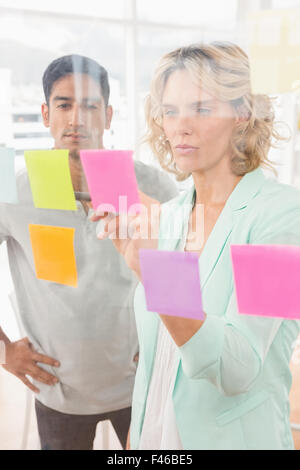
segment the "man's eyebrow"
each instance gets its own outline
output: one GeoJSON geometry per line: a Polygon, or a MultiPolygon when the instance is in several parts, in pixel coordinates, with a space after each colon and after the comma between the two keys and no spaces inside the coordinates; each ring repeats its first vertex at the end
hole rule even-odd
{"type": "Polygon", "coordinates": [[[96,102],[101,103],[102,101],[101,97],[86,97],[88,98],[83,98],[82,102],[83,101],[84,102],[96,102]]]}
{"type": "Polygon", "coordinates": [[[59,96],[55,96],[53,99],[53,101],[72,101],[73,99],[69,97],[59,96]]]}
{"type": "MultiPolygon", "coordinates": [[[[89,97],[81,99],[83,100],[81,101],[85,103],[90,102],[95,102],[100,103],[102,102],[101,97],[89,97]]],[[[74,98],[64,96],[60,96],[58,95],[53,98],[53,101],[66,101],[70,102],[74,101],[74,98]]]]}

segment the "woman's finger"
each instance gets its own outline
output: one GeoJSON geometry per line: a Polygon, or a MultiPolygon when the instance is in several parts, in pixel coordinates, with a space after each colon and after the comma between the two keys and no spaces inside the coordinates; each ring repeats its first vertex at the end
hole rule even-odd
{"type": "Polygon", "coordinates": [[[93,222],[97,222],[97,221],[105,219],[109,213],[107,212],[95,211],[89,216],[89,220],[91,220],[93,222]]]}
{"type": "MultiPolygon", "coordinates": [[[[128,229],[128,237],[132,239],[136,239],[145,237],[145,228],[143,223],[142,225],[142,219],[140,215],[138,215],[129,222],[128,229]]],[[[148,223],[147,221],[146,229],[148,235],[148,223]]]]}
{"type": "Polygon", "coordinates": [[[97,236],[98,239],[102,240],[107,238],[111,236],[111,235],[115,235],[115,237],[117,237],[117,233],[118,221],[119,217],[114,214],[110,213],[99,223],[96,230],[97,236]]]}

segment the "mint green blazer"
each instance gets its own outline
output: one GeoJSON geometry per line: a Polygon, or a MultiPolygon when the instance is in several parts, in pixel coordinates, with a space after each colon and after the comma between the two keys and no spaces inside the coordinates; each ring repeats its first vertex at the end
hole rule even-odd
{"type": "MultiPolygon", "coordinates": [[[[186,343],[178,349],[179,364],[172,396],[177,425],[184,449],[294,449],[289,417],[289,395],[291,384],[290,361],[294,343],[299,334],[299,321],[242,315],[238,314],[234,289],[230,252],[230,244],[300,244],[300,192],[292,187],[280,184],[265,177],[260,168],[243,177],[230,196],[211,234],[199,259],[203,304],[207,318],[201,329],[186,343]]],[[[147,311],[143,286],[139,284],[136,291],[134,303],[140,348],[140,355],[134,390],[131,429],[131,449],[138,449],[143,422],[147,397],[155,356],[157,335],[160,318],[156,313],[147,311]]],[[[189,219],[189,211],[182,211],[183,205],[192,204],[195,192],[195,187],[162,206],[159,246],[161,250],[179,250],[189,219]],[[175,219],[178,230],[176,236],[169,240],[167,235],[175,219]]]]}

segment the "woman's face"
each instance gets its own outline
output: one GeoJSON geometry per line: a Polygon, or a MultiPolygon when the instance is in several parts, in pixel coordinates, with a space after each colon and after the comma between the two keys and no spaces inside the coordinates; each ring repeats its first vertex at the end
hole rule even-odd
{"type": "Polygon", "coordinates": [[[163,94],[162,102],[163,112],[163,129],[171,147],[177,168],[185,173],[203,172],[214,169],[222,164],[230,164],[231,154],[231,137],[237,122],[233,107],[229,103],[220,101],[195,84],[190,73],[184,69],[179,69],[171,74],[167,81],[163,94]]]}

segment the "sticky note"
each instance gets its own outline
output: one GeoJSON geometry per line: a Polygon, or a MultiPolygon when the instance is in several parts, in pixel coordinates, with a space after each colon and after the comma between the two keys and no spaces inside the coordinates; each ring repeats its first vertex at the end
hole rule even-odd
{"type": "Polygon", "coordinates": [[[272,245],[231,245],[231,253],[236,294],[239,313],[244,314],[268,317],[276,317],[290,319],[300,319],[300,247],[296,246],[272,245]]]}
{"type": "Polygon", "coordinates": [[[52,226],[36,225],[30,224],[29,230],[33,253],[36,273],[37,278],[61,284],[77,287],[77,272],[74,248],[74,240],[75,228],[56,227],[52,226]]]}
{"type": "Polygon", "coordinates": [[[17,188],[15,172],[15,153],[14,149],[10,148],[0,148],[0,202],[16,204],[18,201],[17,188]]]}
{"type": "Polygon", "coordinates": [[[139,213],[139,209],[136,205],[140,203],[137,184],[132,155],[133,151],[117,150],[81,150],[80,156],[85,173],[94,211],[100,206],[109,206],[109,212],[118,213],[139,213]]]}
{"type": "Polygon", "coordinates": [[[68,150],[39,150],[35,151],[25,151],[25,159],[35,207],[45,209],[69,210],[76,211],[77,209],[70,171],[69,164],[68,150]]]}
{"type": "Polygon", "coordinates": [[[142,280],[145,291],[147,308],[149,311],[172,316],[203,320],[204,316],[202,308],[202,299],[201,292],[198,255],[194,253],[173,251],[167,251],[149,250],[141,249],[139,252],[142,280]]]}
{"type": "Polygon", "coordinates": [[[256,94],[274,94],[291,92],[300,88],[300,9],[287,9],[285,10],[268,10],[252,14],[249,18],[250,34],[249,55],[250,59],[252,92],[256,94]]]}

